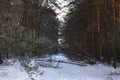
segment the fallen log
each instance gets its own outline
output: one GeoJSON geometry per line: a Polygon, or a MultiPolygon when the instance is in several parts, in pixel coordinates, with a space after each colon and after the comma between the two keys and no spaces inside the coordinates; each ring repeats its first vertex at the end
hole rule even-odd
{"type": "Polygon", "coordinates": [[[57,62],[57,66],[59,63],[72,64],[81,66],[85,66],[87,65],[83,62],[79,63],[81,62],[73,62],[60,60],[56,60],[44,59],[38,59],[40,60],[36,60],[34,61],[39,61],[52,62],[57,62]]]}

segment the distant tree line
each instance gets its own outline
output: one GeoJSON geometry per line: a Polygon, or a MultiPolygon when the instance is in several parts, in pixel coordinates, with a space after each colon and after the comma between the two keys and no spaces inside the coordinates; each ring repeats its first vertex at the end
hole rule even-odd
{"type": "Polygon", "coordinates": [[[5,58],[20,57],[28,57],[41,56],[48,53],[50,54],[56,52],[57,49],[53,49],[57,47],[57,28],[59,24],[56,18],[56,15],[52,9],[43,7],[39,4],[39,0],[0,0],[0,57],[1,59],[5,58]]]}
{"type": "Polygon", "coordinates": [[[66,29],[66,30],[68,34],[68,41],[70,45],[71,43],[71,48],[73,45],[76,49],[81,51],[81,53],[83,53],[82,51],[84,50],[90,54],[97,59],[100,60],[110,63],[113,63],[115,68],[118,61],[119,63],[120,61],[120,25],[120,1],[118,0],[76,0],[76,7],[69,16],[70,16],[70,18],[67,24],[68,29],[66,29]]]}
{"type": "Polygon", "coordinates": [[[47,7],[47,8],[40,5],[42,1],[43,0],[0,0],[0,59],[5,58],[15,57],[19,57],[24,56],[22,57],[30,56],[28,57],[39,56],[49,53],[49,54],[58,52],[60,48],[59,47],[66,53],[75,55],[83,55],[80,57],[86,56],[109,63],[112,63],[116,68],[117,63],[120,62],[120,9],[120,1],[118,0],[74,0],[76,1],[70,3],[69,5],[73,5],[76,7],[71,9],[72,12],[68,14],[69,18],[67,24],[66,23],[65,33],[67,46],[64,44],[60,45],[59,46],[57,42],[58,34],[58,30],[59,23],[55,16],[57,15],[51,8],[47,7]]]}

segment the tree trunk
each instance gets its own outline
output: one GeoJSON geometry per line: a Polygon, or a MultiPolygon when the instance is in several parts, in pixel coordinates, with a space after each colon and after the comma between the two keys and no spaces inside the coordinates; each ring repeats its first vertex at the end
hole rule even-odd
{"type": "Polygon", "coordinates": [[[116,33],[116,13],[115,4],[115,0],[112,0],[112,4],[113,12],[113,28],[114,26],[113,31],[113,38],[114,36],[113,41],[113,67],[116,68],[117,66],[117,46],[116,33]]]}

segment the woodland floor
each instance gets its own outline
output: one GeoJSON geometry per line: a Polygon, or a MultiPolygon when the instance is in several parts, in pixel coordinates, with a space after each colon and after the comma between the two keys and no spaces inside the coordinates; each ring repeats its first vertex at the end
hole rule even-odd
{"type": "MultiPolygon", "coordinates": [[[[120,80],[120,68],[115,69],[112,67],[108,65],[102,64],[88,65],[88,64],[85,66],[81,66],[72,64],[60,63],[59,64],[56,69],[56,65],[59,63],[53,62],[55,63],[43,62],[35,62],[36,58],[33,58],[35,59],[31,59],[27,64],[29,65],[23,65],[19,60],[15,59],[10,59],[5,60],[3,64],[0,65],[0,80],[120,80]],[[39,66],[42,64],[44,64],[44,66],[39,66]]],[[[66,61],[71,61],[64,56],[65,55],[60,54],[58,55],[54,55],[53,54],[52,59],[59,59],[66,61]]]]}

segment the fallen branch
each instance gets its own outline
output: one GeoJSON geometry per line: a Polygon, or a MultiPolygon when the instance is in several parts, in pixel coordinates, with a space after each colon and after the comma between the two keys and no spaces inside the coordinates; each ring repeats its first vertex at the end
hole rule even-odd
{"type": "Polygon", "coordinates": [[[95,56],[94,58],[92,54],[91,54],[81,46],[80,46],[76,43],[75,42],[75,46],[81,50],[87,55],[90,57],[86,57],[91,60],[92,58],[92,61],[96,62],[95,56]]]}
{"type": "Polygon", "coordinates": [[[86,66],[85,63],[72,62],[60,60],[55,60],[45,59],[47,60],[43,59],[38,59],[40,60],[34,60],[36,61],[40,61],[51,62],[55,62],[62,63],[71,64],[83,66],[86,66]]]}

